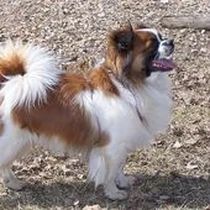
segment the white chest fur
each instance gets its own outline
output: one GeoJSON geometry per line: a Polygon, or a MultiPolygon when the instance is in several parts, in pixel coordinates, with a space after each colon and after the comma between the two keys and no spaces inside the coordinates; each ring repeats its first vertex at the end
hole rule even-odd
{"type": "Polygon", "coordinates": [[[90,115],[93,123],[97,126],[96,120],[100,125],[101,130],[107,132],[111,138],[111,140],[117,144],[125,144],[127,151],[132,151],[138,147],[149,145],[156,134],[166,129],[170,119],[171,104],[169,79],[167,75],[162,73],[153,73],[139,89],[133,89],[131,90],[124,87],[117,81],[113,81],[119,90],[120,92],[120,97],[110,97],[105,95],[101,90],[97,90],[92,93],[88,91],[83,92],[77,97],[77,101],[83,106],[90,115]],[[140,118],[142,115],[143,121],[140,118]]]}

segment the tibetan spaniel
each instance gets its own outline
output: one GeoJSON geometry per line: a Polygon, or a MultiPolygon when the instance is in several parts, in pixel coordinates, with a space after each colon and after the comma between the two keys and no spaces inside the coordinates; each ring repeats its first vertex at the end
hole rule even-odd
{"type": "Polygon", "coordinates": [[[96,186],[103,185],[105,194],[109,199],[125,199],[128,194],[126,189],[134,182],[134,178],[123,173],[123,167],[129,153],[137,149],[150,144],[154,138],[156,134],[166,129],[169,122],[171,110],[171,103],[170,84],[168,74],[175,66],[172,60],[172,54],[174,50],[173,40],[162,37],[155,29],[145,28],[133,28],[129,26],[109,33],[104,61],[85,74],[65,72],[60,69],[53,54],[41,47],[30,44],[8,41],[0,46],[0,127],[0,171],[2,179],[6,187],[18,190],[24,186],[23,182],[17,179],[11,170],[12,163],[36,145],[44,146],[53,151],[68,155],[73,151],[84,154],[88,164],[88,178],[95,182],[96,186]]]}

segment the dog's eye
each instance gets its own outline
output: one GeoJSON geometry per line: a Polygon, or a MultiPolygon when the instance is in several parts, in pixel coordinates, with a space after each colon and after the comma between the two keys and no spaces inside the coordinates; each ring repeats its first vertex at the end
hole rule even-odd
{"type": "Polygon", "coordinates": [[[156,55],[158,51],[159,45],[160,43],[156,36],[155,36],[153,37],[152,38],[152,43],[150,49],[150,53],[151,57],[157,56],[156,55]]]}
{"type": "Polygon", "coordinates": [[[158,38],[154,36],[152,39],[152,43],[153,49],[157,49],[159,45],[159,40],[157,39],[158,38]]]}

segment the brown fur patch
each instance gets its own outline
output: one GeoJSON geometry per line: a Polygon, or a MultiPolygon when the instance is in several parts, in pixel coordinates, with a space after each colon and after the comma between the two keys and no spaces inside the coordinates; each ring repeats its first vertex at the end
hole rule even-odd
{"type": "Polygon", "coordinates": [[[118,90],[111,80],[109,75],[108,74],[107,70],[106,70],[102,68],[98,68],[91,72],[89,76],[91,85],[93,89],[100,89],[105,93],[109,95],[119,95],[119,91],[118,90]]]}
{"type": "Polygon", "coordinates": [[[75,104],[70,101],[68,105],[64,105],[62,101],[62,97],[57,95],[61,93],[59,91],[50,96],[47,104],[43,104],[42,106],[34,108],[30,110],[24,109],[24,107],[20,108],[16,108],[13,112],[14,121],[23,129],[28,129],[30,132],[35,133],[39,136],[39,135],[43,135],[49,138],[54,137],[59,137],[62,141],[68,145],[74,146],[80,148],[89,146],[93,144],[94,140],[95,132],[96,132],[92,126],[88,116],[82,108],[75,104]]]}
{"type": "Polygon", "coordinates": [[[74,96],[82,91],[88,90],[92,90],[92,87],[90,83],[86,77],[81,74],[71,73],[66,73],[61,76],[58,93],[57,97],[59,98],[61,103],[70,104],[71,104],[72,100],[74,96]]]}
{"type": "Polygon", "coordinates": [[[16,75],[18,74],[23,75],[25,74],[24,61],[24,60],[14,53],[15,54],[8,55],[8,57],[0,57],[0,73],[6,76],[9,75],[9,76],[16,75]]]}
{"type": "MultiPolygon", "coordinates": [[[[93,75],[88,79],[81,75],[77,74],[73,74],[67,73],[62,75],[59,85],[52,91],[48,93],[48,101],[47,103],[28,110],[23,107],[18,107],[13,110],[13,118],[19,127],[23,129],[28,129],[29,131],[38,135],[44,135],[50,138],[55,136],[60,137],[61,140],[68,145],[70,145],[79,148],[85,148],[93,146],[103,146],[107,144],[109,140],[108,134],[101,132],[99,128],[94,128],[91,122],[90,117],[81,106],[73,102],[76,95],[82,91],[89,90],[106,87],[105,92],[114,93],[116,92],[115,88],[105,82],[105,78],[99,81],[99,72],[94,73],[90,75],[93,75]],[[99,83],[103,80],[103,84],[99,83]]],[[[108,80],[108,74],[106,79],[108,80]]]]}

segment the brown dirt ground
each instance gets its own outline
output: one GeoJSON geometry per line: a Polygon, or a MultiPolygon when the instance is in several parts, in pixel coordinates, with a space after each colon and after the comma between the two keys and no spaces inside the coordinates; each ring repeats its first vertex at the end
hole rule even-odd
{"type": "Polygon", "coordinates": [[[128,200],[119,202],[112,202],[104,198],[102,189],[94,190],[93,185],[85,182],[87,173],[85,165],[79,162],[77,158],[72,159],[52,156],[45,152],[35,151],[22,161],[13,165],[18,177],[27,181],[28,185],[23,191],[17,192],[5,189],[0,185],[0,209],[31,209],[35,210],[46,209],[92,209],[121,209],[186,209],[206,209],[210,203],[210,93],[210,32],[203,30],[184,29],[178,30],[169,30],[161,27],[159,22],[163,15],[187,15],[208,14],[210,10],[210,0],[170,0],[164,4],[162,0],[118,0],[79,0],[75,1],[71,0],[0,0],[0,42],[10,37],[14,39],[19,38],[35,42],[53,49],[62,62],[63,68],[68,69],[73,65],[77,66],[76,71],[80,68],[87,69],[99,58],[103,56],[106,32],[123,24],[128,20],[134,23],[144,22],[148,25],[155,26],[166,34],[174,37],[176,44],[176,50],[175,57],[178,67],[171,77],[173,81],[174,107],[172,121],[167,133],[157,138],[156,142],[149,150],[141,150],[131,155],[126,166],[126,171],[136,176],[137,181],[131,192],[128,200]]]}

